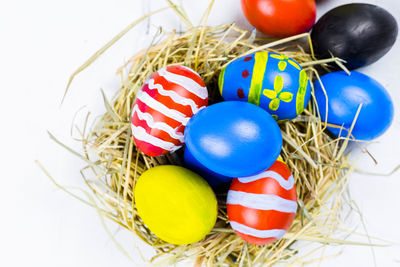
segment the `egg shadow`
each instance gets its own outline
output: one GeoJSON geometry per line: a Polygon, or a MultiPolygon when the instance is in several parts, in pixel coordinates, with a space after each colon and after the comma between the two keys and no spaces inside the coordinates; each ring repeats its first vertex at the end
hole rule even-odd
{"type": "Polygon", "coordinates": [[[316,0],[316,3],[317,5],[322,3],[326,3],[332,0],[316,0]]]}

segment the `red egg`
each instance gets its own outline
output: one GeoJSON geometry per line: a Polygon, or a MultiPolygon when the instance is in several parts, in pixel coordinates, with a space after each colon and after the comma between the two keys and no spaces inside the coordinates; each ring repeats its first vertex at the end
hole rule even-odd
{"type": "Polygon", "coordinates": [[[271,243],[279,239],[284,235],[291,225],[294,219],[297,208],[297,200],[294,179],[289,169],[286,164],[278,160],[267,170],[259,174],[252,176],[234,179],[230,187],[227,198],[227,211],[230,224],[234,231],[243,239],[247,242],[258,245],[263,245],[271,243]]]}
{"type": "Polygon", "coordinates": [[[149,156],[159,156],[176,150],[180,148],[184,141],[184,129],[189,119],[196,113],[208,105],[208,93],[204,83],[200,76],[195,72],[189,68],[182,66],[169,66],[159,70],[151,75],[137,94],[133,106],[131,122],[133,136],[137,147],[145,154],[149,156]]]}
{"type": "Polygon", "coordinates": [[[270,36],[283,37],[291,36],[309,31],[315,22],[316,14],[316,5],[315,0],[241,0],[242,9],[249,22],[260,31],[270,36]]]}

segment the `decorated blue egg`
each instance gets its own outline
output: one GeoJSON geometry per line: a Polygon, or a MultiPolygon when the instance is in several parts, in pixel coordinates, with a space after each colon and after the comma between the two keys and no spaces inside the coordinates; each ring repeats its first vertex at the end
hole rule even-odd
{"type": "Polygon", "coordinates": [[[227,101],[212,105],[201,110],[191,118],[185,128],[184,139],[187,149],[196,160],[206,168],[221,175],[231,177],[239,177],[252,175],[260,172],[270,167],[278,157],[282,146],[282,137],[280,129],[277,123],[266,111],[255,105],[246,102],[234,101],[227,101]]]}
{"type": "Polygon", "coordinates": [[[338,136],[347,137],[348,131],[351,127],[360,106],[361,105],[360,111],[351,134],[358,140],[371,140],[383,134],[389,127],[393,119],[394,110],[392,101],[390,96],[384,87],[378,82],[372,78],[364,74],[354,71],[353,70],[349,76],[344,70],[323,75],[321,79],[326,91],[326,97],[319,81],[314,82],[315,94],[318,107],[322,120],[342,127],[346,129],[327,127],[334,135],[338,136]]]}
{"type": "Polygon", "coordinates": [[[219,78],[219,86],[220,92],[224,100],[233,100],[246,101],[259,106],[264,109],[269,113],[278,121],[290,120],[298,116],[305,108],[309,102],[311,94],[311,88],[308,76],[305,70],[295,61],[282,54],[267,52],[257,52],[237,59],[228,64],[221,72],[219,78]]]}

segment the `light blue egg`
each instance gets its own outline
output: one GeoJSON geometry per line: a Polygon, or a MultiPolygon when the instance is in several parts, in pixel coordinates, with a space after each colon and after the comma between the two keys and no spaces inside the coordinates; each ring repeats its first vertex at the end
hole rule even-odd
{"type": "Polygon", "coordinates": [[[326,111],[328,111],[327,122],[333,124],[347,128],[342,131],[338,128],[328,127],[329,131],[338,136],[346,137],[349,133],[346,129],[350,129],[360,105],[362,105],[358,118],[352,131],[352,135],[359,140],[371,140],[383,134],[389,127],[393,119],[394,110],[392,100],[385,88],[378,82],[372,78],[364,74],[354,71],[349,75],[343,71],[339,71],[326,74],[320,78],[325,88],[328,100],[328,107],[326,110],[326,97],[321,86],[319,81],[314,82],[315,94],[318,107],[322,120],[326,121],[326,111]]]}

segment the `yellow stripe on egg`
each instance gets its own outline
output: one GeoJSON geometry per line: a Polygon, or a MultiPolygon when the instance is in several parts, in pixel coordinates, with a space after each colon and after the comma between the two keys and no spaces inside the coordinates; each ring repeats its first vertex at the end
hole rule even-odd
{"type": "Polygon", "coordinates": [[[224,79],[224,78],[226,67],[222,69],[220,74],[219,76],[218,85],[221,96],[222,96],[223,91],[224,79]]]}
{"type": "Polygon", "coordinates": [[[290,59],[287,61],[294,67],[299,70],[302,70],[301,66],[300,66],[294,61],[290,59]]]}
{"type": "Polygon", "coordinates": [[[305,70],[304,69],[300,71],[299,78],[299,88],[298,93],[296,99],[296,109],[297,115],[301,114],[303,112],[304,108],[305,95],[306,93],[308,82],[308,76],[305,70]]]}
{"type": "Polygon", "coordinates": [[[262,90],[262,86],[265,72],[267,63],[268,61],[268,52],[259,52],[255,54],[255,63],[253,69],[253,73],[251,82],[251,86],[249,92],[248,98],[248,102],[258,105],[260,104],[260,98],[262,90]]]}

